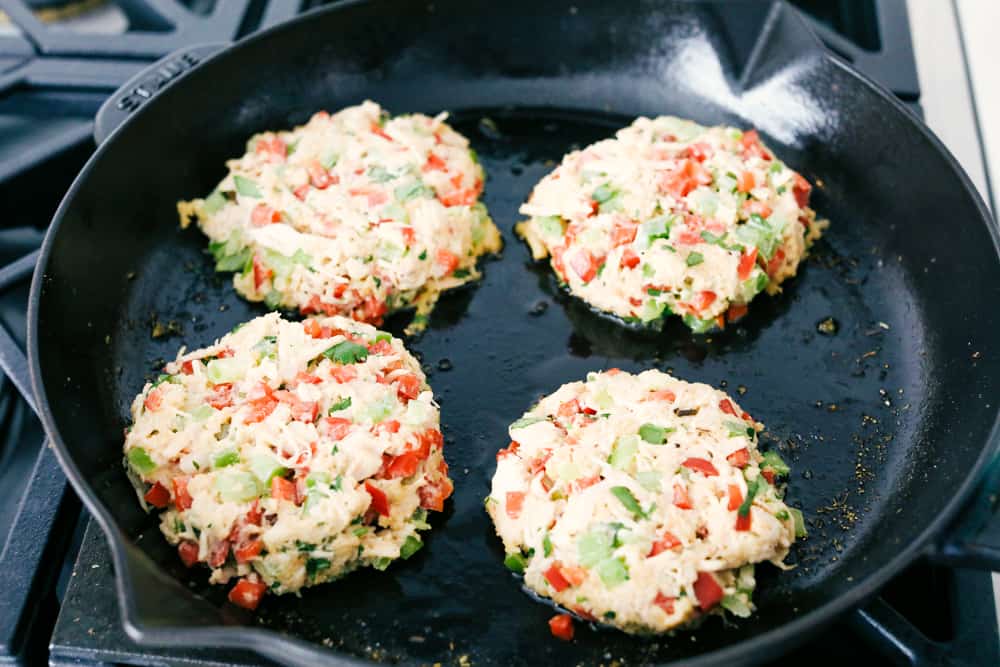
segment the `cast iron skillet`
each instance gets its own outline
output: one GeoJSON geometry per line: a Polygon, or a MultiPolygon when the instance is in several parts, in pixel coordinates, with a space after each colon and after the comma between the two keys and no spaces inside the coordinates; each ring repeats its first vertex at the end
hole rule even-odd
{"type": "MultiPolygon", "coordinates": [[[[795,13],[782,4],[663,2],[631,3],[437,0],[426,3],[350,2],[300,18],[206,58],[204,50],[178,55],[119,93],[97,119],[100,147],[64,199],[45,241],[31,291],[29,329],[32,380],[46,430],[71,481],[110,538],[126,628],[140,642],[248,648],[279,661],[300,664],[368,659],[432,662],[468,658],[475,664],[650,662],[722,664],[773,657],[865,599],[915,557],[932,552],[956,562],[998,564],[998,548],[945,539],[947,524],[958,511],[982,524],[991,517],[966,502],[995,450],[1000,358],[993,346],[1000,326],[1000,269],[994,225],[965,175],[939,142],[891,96],[822,51],[795,13]],[[409,343],[422,356],[443,409],[443,427],[457,491],[420,555],[383,573],[361,572],[302,594],[266,600],[252,616],[225,603],[225,589],[207,586],[204,570],[186,570],[138,505],[121,467],[122,432],[131,398],[181,344],[201,346],[263,310],[234,296],[227,276],[214,275],[199,232],[179,230],[174,202],[210,191],[252,132],[302,123],[318,108],[336,109],[373,98],[396,112],[452,110],[455,127],[470,137],[489,174],[485,199],[508,241],[501,260],[487,263],[482,284],[444,299],[424,337],[409,343]],[[507,425],[544,392],[607,366],[669,369],[684,378],[724,386],[768,426],[764,443],[782,451],[794,468],[788,498],[806,513],[811,536],[792,552],[799,568],[785,575],[761,565],[757,615],[729,626],[714,618],[692,635],[649,639],[581,626],[572,644],[550,638],[546,622],[553,610],[529,598],[502,565],[501,549],[481,505],[507,425]],[[693,336],[675,321],[658,337],[634,333],[601,319],[558,291],[547,267],[534,265],[512,232],[517,206],[565,150],[609,135],[637,115],[665,114],[758,128],[780,157],[818,184],[813,205],[833,223],[813,257],[779,297],[755,300],[749,319],[717,335],[693,336]],[[815,325],[830,316],[840,325],[835,336],[820,335],[815,325]]],[[[892,631],[869,612],[870,631],[892,631]]]]}

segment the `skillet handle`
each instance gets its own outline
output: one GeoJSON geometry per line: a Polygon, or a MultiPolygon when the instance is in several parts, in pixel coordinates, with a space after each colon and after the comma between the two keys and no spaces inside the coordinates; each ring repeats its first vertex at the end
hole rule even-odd
{"type": "Polygon", "coordinates": [[[997,454],[989,465],[972,499],[945,533],[944,537],[933,547],[929,555],[935,561],[951,567],[970,568],[1000,572],[1000,516],[997,511],[1000,506],[1000,454],[997,454]]]}
{"type": "Polygon", "coordinates": [[[163,89],[184,75],[199,64],[227,46],[223,43],[209,43],[181,48],[167,55],[134,76],[105,101],[96,114],[94,126],[94,137],[97,144],[101,144],[142,105],[163,89]]]}

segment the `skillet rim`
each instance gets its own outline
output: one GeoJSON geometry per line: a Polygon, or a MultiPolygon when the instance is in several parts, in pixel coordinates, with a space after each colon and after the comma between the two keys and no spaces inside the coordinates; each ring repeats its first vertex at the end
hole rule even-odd
{"type": "MultiPolygon", "coordinates": [[[[60,226],[91,172],[123,128],[159,101],[155,95],[127,118],[99,145],[72,183],[53,216],[40,249],[28,299],[27,348],[30,377],[41,422],[64,473],[105,534],[116,573],[116,591],[124,630],[139,644],[155,646],[218,647],[249,650],[279,662],[310,664],[317,660],[339,665],[365,665],[373,663],[259,626],[213,626],[194,628],[175,626],[146,626],[139,619],[126,540],[110,512],[94,493],[74,463],[53,417],[43,381],[39,356],[38,319],[45,273],[60,226]]],[[[854,582],[848,590],[791,621],[724,648],[683,658],[684,664],[701,667],[745,662],[750,655],[753,662],[782,654],[809,638],[810,634],[873,597],[897,573],[932,548],[979,485],[986,467],[1000,451],[1000,404],[983,448],[955,493],[915,539],[865,577],[854,582]]],[[[967,173],[951,152],[920,118],[879,84],[821,47],[807,57],[819,59],[868,89],[933,148],[957,176],[966,196],[970,197],[990,237],[996,259],[1000,263],[1000,229],[967,173]]],[[[195,69],[202,69],[275,32],[299,30],[316,16],[367,3],[371,0],[345,0],[310,12],[246,37],[205,58],[195,69]]],[[[796,13],[784,0],[776,0],[771,8],[796,13]]],[[[171,88],[188,84],[181,80],[171,83],[171,88]]]]}

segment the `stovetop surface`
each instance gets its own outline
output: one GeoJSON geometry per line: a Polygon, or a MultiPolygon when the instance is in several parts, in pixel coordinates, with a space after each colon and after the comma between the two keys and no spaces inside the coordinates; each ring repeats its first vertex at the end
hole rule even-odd
{"type": "MultiPolygon", "coordinates": [[[[0,345],[23,348],[27,292],[34,252],[60,199],[94,147],[91,137],[93,114],[110,92],[152,60],[183,44],[239,37],[323,3],[315,0],[118,0],[117,4],[99,0],[0,0],[9,20],[0,19],[0,265],[0,345]],[[74,30],[53,29],[49,21],[70,22],[74,30]]],[[[103,535],[68,488],[32,410],[9,378],[0,377],[0,517],[0,663],[39,664],[195,664],[245,665],[268,664],[252,654],[228,651],[160,649],[135,645],[122,628],[108,549],[103,535]]],[[[948,655],[961,664],[1000,664],[1000,646],[989,574],[948,570],[920,561],[892,582],[872,604],[904,619],[902,627],[930,647],[928,655],[948,655]]],[[[797,0],[828,48],[889,88],[919,113],[921,96],[904,0],[797,0]]],[[[883,662],[885,656],[902,655],[864,630],[855,613],[821,633],[786,658],[829,661],[862,658],[883,662]]]]}

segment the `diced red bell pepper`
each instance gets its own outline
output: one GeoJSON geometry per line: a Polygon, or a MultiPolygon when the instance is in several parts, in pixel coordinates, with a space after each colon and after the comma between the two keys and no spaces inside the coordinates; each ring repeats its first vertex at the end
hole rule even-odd
{"type": "Polygon", "coordinates": [[[507,492],[506,497],[506,514],[513,519],[518,519],[521,513],[525,496],[525,492],[507,492]]]}
{"type": "Polygon", "coordinates": [[[718,476],[718,471],[712,463],[706,459],[695,457],[689,457],[683,461],[681,465],[695,471],[700,472],[707,477],[718,476]]]}
{"type": "Polygon", "coordinates": [[[271,478],[271,497],[280,500],[286,500],[294,503],[297,499],[296,487],[295,482],[276,476],[271,478]]]}
{"type": "Polygon", "coordinates": [[[699,142],[690,145],[687,149],[687,155],[698,162],[702,162],[709,157],[714,154],[714,150],[712,146],[705,142],[699,142]]]}
{"type": "Polygon", "coordinates": [[[388,499],[385,493],[379,488],[373,484],[370,480],[365,480],[365,490],[372,497],[371,506],[379,515],[386,516],[390,516],[390,511],[388,499]]]}
{"type": "Polygon", "coordinates": [[[756,130],[749,130],[744,132],[741,141],[744,159],[748,159],[752,157],[758,157],[764,160],[770,160],[771,158],[760,142],[759,135],[756,130]]]}
{"type": "Polygon", "coordinates": [[[409,451],[397,456],[392,457],[385,469],[384,477],[389,479],[410,477],[416,473],[421,459],[419,453],[415,451],[409,451]]]}
{"type": "Polygon", "coordinates": [[[311,185],[318,189],[324,189],[330,186],[334,181],[329,172],[320,164],[318,160],[311,160],[307,165],[307,170],[311,185]]]}
{"type": "Polygon", "coordinates": [[[255,148],[255,152],[260,155],[265,156],[271,161],[283,161],[287,155],[287,146],[283,140],[276,135],[272,135],[258,140],[255,148]]]}
{"type": "Polygon", "coordinates": [[[748,312],[748,306],[745,304],[734,304],[729,307],[724,317],[730,322],[735,322],[745,317],[748,312]]]}
{"type": "Polygon", "coordinates": [[[178,554],[185,566],[189,568],[195,565],[199,559],[199,547],[198,543],[191,540],[182,540],[178,545],[178,554]]]}
{"type": "Polygon", "coordinates": [[[803,177],[800,174],[796,173],[793,180],[793,193],[797,203],[800,208],[808,207],[812,188],[812,185],[803,177]]]}
{"type": "Polygon", "coordinates": [[[570,586],[570,582],[564,577],[561,571],[561,565],[557,560],[544,572],[544,576],[549,583],[555,590],[557,592],[561,592],[570,586]]]}
{"type": "Polygon", "coordinates": [[[293,419],[307,423],[314,423],[318,415],[318,403],[314,401],[305,401],[301,399],[293,392],[284,390],[273,391],[273,395],[280,402],[289,405],[293,419]]]}
{"type": "Polygon", "coordinates": [[[585,568],[577,566],[562,566],[559,571],[565,579],[569,582],[571,586],[576,587],[580,586],[585,582],[588,575],[588,571],[585,568]]]}
{"type": "Polygon", "coordinates": [[[282,218],[281,212],[264,203],[258,203],[251,212],[251,224],[258,227],[280,222],[282,218]]]}
{"type": "Polygon", "coordinates": [[[730,511],[734,511],[739,508],[743,501],[742,493],[738,485],[734,484],[728,484],[728,500],[727,509],[730,511]]]}
{"type": "Polygon", "coordinates": [[[597,264],[592,254],[587,249],[582,249],[573,253],[570,259],[570,266],[583,282],[588,283],[596,276],[597,270],[597,264]]]}
{"type": "Polygon", "coordinates": [[[254,500],[246,514],[246,523],[252,525],[260,525],[263,514],[263,511],[258,501],[254,500]]]}
{"type": "Polygon", "coordinates": [[[398,433],[400,426],[400,422],[397,420],[388,420],[378,423],[373,429],[375,433],[398,433]]]}
{"type": "Polygon", "coordinates": [[[739,176],[737,182],[737,190],[742,193],[749,193],[755,186],[755,178],[753,172],[749,171],[743,171],[739,176]]]}
{"type": "Polygon", "coordinates": [[[436,258],[436,262],[444,271],[444,275],[450,275],[459,265],[460,261],[458,256],[446,249],[442,248],[437,250],[436,258]]]}
{"type": "Polygon", "coordinates": [[[766,469],[761,471],[761,475],[767,480],[769,484],[773,485],[775,478],[775,474],[773,470],[766,469]]]}
{"type": "Polygon", "coordinates": [[[616,221],[611,230],[611,243],[613,247],[624,245],[633,242],[637,235],[638,225],[631,221],[616,221]]]}
{"type": "Polygon", "coordinates": [[[747,466],[749,462],[749,452],[747,448],[742,448],[732,453],[726,457],[727,462],[736,467],[741,469],[747,466]]]}
{"type": "Polygon", "coordinates": [[[293,193],[295,197],[302,201],[304,201],[312,184],[307,183],[294,188],[293,193]]]}
{"type": "Polygon", "coordinates": [[[228,595],[229,601],[236,605],[251,611],[256,609],[266,591],[266,584],[262,582],[252,582],[244,578],[239,581],[230,591],[228,595]]]}
{"type": "Polygon", "coordinates": [[[406,374],[396,378],[397,388],[397,394],[404,403],[417,398],[421,392],[423,384],[418,376],[414,374],[406,374]]]}
{"type": "Polygon", "coordinates": [[[699,572],[696,580],[693,586],[698,605],[703,612],[706,612],[714,607],[722,600],[724,593],[723,589],[718,583],[713,574],[706,572],[699,572]]]}
{"type": "Polygon", "coordinates": [[[372,133],[392,143],[394,140],[389,134],[385,132],[383,128],[377,123],[373,123],[370,129],[372,133]]]}
{"type": "Polygon", "coordinates": [[[580,413],[580,406],[577,399],[571,399],[571,400],[561,403],[557,410],[557,415],[561,417],[572,417],[580,413]]]}
{"type": "Polygon", "coordinates": [[[752,512],[748,511],[745,515],[737,515],[735,526],[735,530],[743,532],[751,530],[752,512]]]}
{"type": "Polygon", "coordinates": [[[702,291],[697,294],[695,299],[691,304],[695,311],[700,312],[705,310],[710,307],[712,303],[716,300],[717,296],[715,292],[706,290],[707,291],[702,291]]]}
{"type": "Polygon", "coordinates": [[[663,533],[657,541],[653,543],[652,548],[646,557],[653,557],[663,552],[682,546],[681,541],[669,531],[664,531],[663,533]]]}
{"type": "Polygon", "coordinates": [[[175,504],[179,511],[184,511],[188,509],[192,506],[193,500],[188,490],[188,482],[189,478],[185,476],[172,477],[172,484],[174,491],[175,504]]]}
{"type": "Polygon", "coordinates": [[[342,440],[350,431],[353,426],[353,422],[349,419],[336,417],[327,417],[320,421],[320,430],[323,435],[333,440],[342,440]]]}
{"type": "Polygon", "coordinates": [[[668,615],[672,615],[674,612],[674,603],[676,598],[665,596],[659,591],[653,601],[654,605],[659,607],[668,615]]]}
{"type": "Polygon", "coordinates": [[[496,456],[497,462],[504,458],[508,456],[516,455],[516,453],[519,448],[519,443],[516,441],[511,441],[507,448],[502,449],[498,451],[496,456]]]}
{"type": "Polygon", "coordinates": [[[160,387],[154,387],[147,395],[144,402],[145,411],[155,412],[162,406],[162,395],[160,387]]]}
{"type": "Polygon", "coordinates": [[[339,383],[348,383],[354,380],[357,375],[357,371],[353,366],[345,365],[335,365],[330,370],[331,376],[339,383]]]}
{"type": "Polygon", "coordinates": [[[769,218],[773,212],[770,206],[760,200],[752,199],[748,199],[743,205],[744,211],[749,215],[758,215],[763,218],[769,218]]]}
{"type": "Polygon", "coordinates": [[[146,502],[155,507],[161,509],[167,507],[170,501],[170,491],[159,482],[157,482],[143,495],[146,502]]]}
{"type": "Polygon", "coordinates": [[[221,567],[225,562],[228,556],[230,549],[230,543],[228,539],[224,539],[217,542],[211,547],[207,561],[210,567],[215,568],[221,567]]]}
{"type": "Polygon", "coordinates": [[[741,281],[749,278],[756,262],[758,251],[756,247],[754,247],[749,254],[744,250],[741,254],[738,266],[738,277],[741,281]]]}
{"type": "Polygon", "coordinates": [[[738,416],[733,405],[729,399],[723,399],[718,403],[719,407],[722,412],[734,416],[738,416]]]}
{"type": "Polygon", "coordinates": [[[681,509],[692,509],[693,507],[691,500],[686,488],[682,484],[675,483],[673,490],[674,491],[673,500],[674,505],[681,509]]]}
{"type": "Polygon", "coordinates": [[[212,393],[206,395],[206,402],[212,407],[220,410],[226,407],[230,407],[233,403],[232,392],[232,383],[214,385],[212,393]]]}
{"type": "Polygon", "coordinates": [[[551,618],[548,622],[552,635],[564,641],[571,641],[574,636],[573,618],[568,614],[559,614],[551,618]]]}
{"type": "Polygon", "coordinates": [[[253,274],[255,290],[259,291],[264,284],[273,277],[274,274],[272,270],[264,264],[259,255],[255,253],[252,262],[253,274]]]}
{"type": "Polygon", "coordinates": [[[655,400],[661,400],[667,402],[673,402],[677,399],[675,393],[670,390],[663,389],[650,392],[649,398],[655,400]]]}
{"type": "Polygon", "coordinates": [[[778,248],[775,253],[774,257],[767,263],[766,271],[768,275],[774,277],[785,262],[786,254],[782,248],[778,248]]]}
{"type": "Polygon", "coordinates": [[[630,248],[623,251],[620,262],[620,267],[633,269],[639,265],[641,260],[638,254],[637,254],[630,248]]]}
{"type": "Polygon", "coordinates": [[[420,507],[426,509],[436,511],[443,511],[445,501],[452,493],[453,489],[453,485],[447,477],[443,477],[435,482],[426,484],[418,489],[418,493],[420,500],[420,507]]]}
{"type": "Polygon", "coordinates": [[[237,563],[245,563],[250,561],[259,555],[263,548],[263,542],[258,539],[252,539],[236,546],[233,550],[237,563]]]}
{"type": "Polygon", "coordinates": [[[189,375],[193,374],[193,360],[188,360],[183,362],[181,366],[182,374],[189,375]]]}
{"type": "Polygon", "coordinates": [[[426,161],[422,168],[423,173],[437,170],[442,171],[447,171],[448,166],[446,161],[434,153],[429,153],[426,161]]]}

